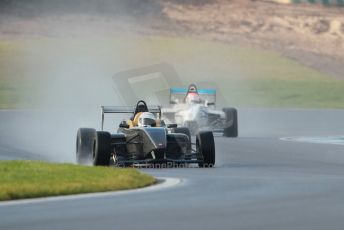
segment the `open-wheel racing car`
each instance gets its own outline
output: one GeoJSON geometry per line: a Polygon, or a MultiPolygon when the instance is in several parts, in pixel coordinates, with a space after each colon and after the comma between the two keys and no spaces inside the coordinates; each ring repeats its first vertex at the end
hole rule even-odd
{"type": "Polygon", "coordinates": [[[161,110],[159,106],[148,107],[144,101],[140,100],[134,107],[102,106],[102,124],[101,131],[97,131],[92,128],[80,128],[77,133],[76,148],[76,159],[79,164],[89,164],[106,166],[110,164],[121,167],[141,165],[148,165],[171,166],[191,164],[198,164],[199,167],[213,167],[215,163],[215,147],[213,133],[210,131],[204,131],[197,133],[195,143],[191,142],[190,130],[185,127],[178,127],[175,124],[167,125],[161,119],[161,110]],[[117,133],[112,134],[103,130],[104,124],[104,113],[125,113],[132,114],[131,118],[126,121],[124,119],[120,124],[117,133]]]}
{"type": "Polygon", "coordinates": [[[223,136],[230,137],[238,137],[238,125],[237,110],[234,108],[224,108],[220,111],[215,109],[216,101],[216,89],[200,89],[198,90],[195,84],[191,84],[188,88],[170,88],[170,103],[172,107],[162,109],[162,113],[163,119],[167,122],[175,123],[181,126],[188,127],[193,135],[197,134],[199,130],[211,130],[211,131],[223,133],[223,136]]]}

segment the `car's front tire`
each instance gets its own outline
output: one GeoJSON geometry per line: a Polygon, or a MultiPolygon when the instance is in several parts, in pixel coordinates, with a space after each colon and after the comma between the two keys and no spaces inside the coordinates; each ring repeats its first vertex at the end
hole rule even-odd
{"type": "Polygon", "coordinates": [[[228,137],[238,137],[238,123],[237,110],[234,108],[224,108],[223,110],[225,114],[225,125],[223,133],[223,136],[228,137]]]}
{"type": "Polygon", "coordinates": [[[199,160],[201,161],[198,165],[203,168],[204,167],[213,167],[215,164],[215,145],[213,133],[209,131],[201,131],[203,132],[199,132],[196,138],[196,150],[199,155],[199,160]]]}
{"type": "Polygon", "coordinates": [[[96,138],[94,139],[93,156],[93,165],[98,166],[107,166],[110,164],[111,150],[111,134],[107,132],[102,131],[98,131],[96,134],[96,138]]]}
{"type": "Polygon", "coordinates": [[[91,128],[81,128],[77,130],[76,147],[76,159],[77,163],[83,165],[90,164],[92,161],[93,145],[96,133],[96,130],[91,128]]]}

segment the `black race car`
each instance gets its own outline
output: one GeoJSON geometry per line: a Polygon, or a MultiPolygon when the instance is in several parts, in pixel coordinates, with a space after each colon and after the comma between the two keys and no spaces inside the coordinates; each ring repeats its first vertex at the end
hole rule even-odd
{"type": "Polygon", "coordinates": [[[80,128],[77,133],[76,148],[76,159],[79,164],[89,164],[105,166],[111,165],[127,167],[125,166],[147,165],[172,166],[190,164],[198,164],[199,167],[213,167],[215,163],[215,147],[213,133],[210,131],[202,131],[197,133],[195,143],[192,143],[189,129],[185,127],[178,127],[174,124],[166,125],[161,118],[161,110],[159,106],[149,107],[144,101],[139,100],[134,108],[128,107],[102,106],[102,128],[100,132],[92,128],[80,128]],[[104,113],[132,113],[131,118],[120,123],[117,133],[112,134],[103,130],[104,122],[104,113]]]}

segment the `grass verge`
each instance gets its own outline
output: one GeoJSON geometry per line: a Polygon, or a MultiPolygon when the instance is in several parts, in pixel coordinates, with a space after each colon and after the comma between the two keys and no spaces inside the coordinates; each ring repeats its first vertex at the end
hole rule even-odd
{"type": "Polygon", "coordinates": [[[139,188],[154,184],[157,181],[151,176],[141,173],[137,169],[102,167],[92,167],[69,164],[63,164],[49,163],[37,161],[14,161],[0,161],[0,201],[17,199],[41,197],[74,194],[97,192],[113,191],[139,188]]]}
{"type": "MultiPolygon", "coordinates": [[[[239,107],[282,107],[305,108],[344,108],[344,79],[336,79],[328,74],[310,68],[285,57],[278,53],[251,47],[236,46],[203,40],[169,37],[124,35],[115,37],[86,39],[78,38],[45,38],[9,40],[0,40],[0,108],[15,108],[34,106],[42,100],[53,106],[64,105],[68,102],[73,105],[77,105],[85,101],[81,92],[99,91],[111,93],[111,78],[116,72],[163,62],[168,63],[175,67],[183,84],[211,82],[220,87],[218,91],[226,100],[226,104],[239,107]],[[56,96],[62,92],[68,100],[56,96]],[[90,82],[94,75],[96,84],[90,82]],[[80,80],[74,76],[83,76],[80,80]]],[[[108,97],[99,98],[94,104],[102,104],[108,97]]]]}

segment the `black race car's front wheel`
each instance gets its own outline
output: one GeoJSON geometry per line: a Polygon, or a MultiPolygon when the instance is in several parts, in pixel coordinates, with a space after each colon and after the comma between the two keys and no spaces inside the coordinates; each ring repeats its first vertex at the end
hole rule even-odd
{"type": "Polygon", "coordinates": [[[81,128],[77,130],[76,149],[76,160],[78,164],[83,164],[81,165],[90,164],[92,161],[93,145],[96,133],[96,130],[91,128],[81,128]]]}
{"type": "Polygon", "coordinates": [[[98,131],[96,134],[96,138],[94,139],[93,156],[93,165],[98,166],[107,166],[110,164],[111,150],[111,134],[107,132],[102,131],[98,131]]]}
{"type": "Polygon", "coordinates": [[[215,163],[215,146],[213,133],[209,131],[202,131],[204,132],[199,132],[199,133],[196,138],[196,150],[199,155],[198,159],[200,160],[199,167],[213,167],[215,163]]]}

